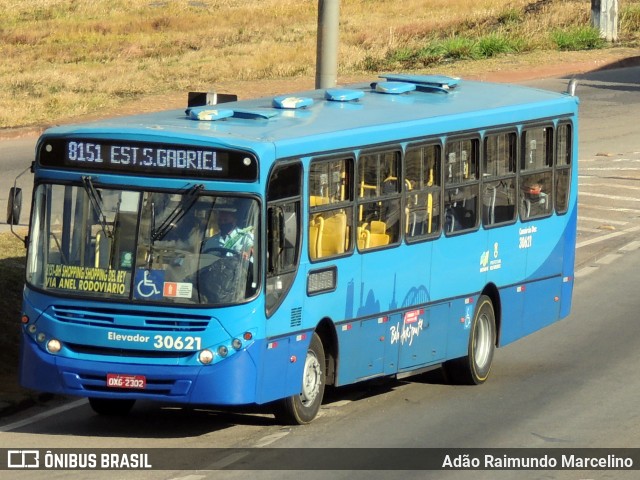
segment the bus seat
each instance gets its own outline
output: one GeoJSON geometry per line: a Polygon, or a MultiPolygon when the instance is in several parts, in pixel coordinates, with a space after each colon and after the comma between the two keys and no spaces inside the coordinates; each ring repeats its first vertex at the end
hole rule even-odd
{"type": "Polygon", "coordinates": [[[309,199],[309,203],[310,207],[320,206],[325,205],[329,203],[329,198],[327,197],[320,196],[310,195],[309,199]]]}
{"type": "Polygon", "coordinates": [[[309,254],[311,259],[315,259],[318,258],[318,253],[320,248],[321,242],[321,236],[323,228],[324,219],[319,216],[316,218],[311,220],[309,227],[309,254]]]}
{"type": "Polygon", "coordinates": [[[374,247],[388,245],[390,241],[390,236],[386,232],[386,222],[374,220],[370,222],[370,235],[369,246],[374,247]]]}
{"type": "Polygon", "coordinates": [[[357,238],[357,243],[360,250],[366,249],[370,247],[370,232],[366,228],[362,227],[358,227],[357,230],[358,237],[357,238]]]}
{"type": "Polygon", "coordinates": [[[370,223],[370,227],[369,227],[372,234],[385,234],[386,232],[386,223],[382,221],[372,220],[370,223]]]}
{"type": "Polygon", "coordinates": [[[331,255],[341,254],[345,252],[347,217],[345,212],[339,212],[328,218],[325,218],[322,230],[318,242],[318,257],[323,257],[331,255]]]}
{"type": "Polygon", "coordinates": [[[486,224],[502,223],[513,219],[515,207],[513,203],[512,195],[507,184],[502,185],[497,185],[487,186],[483,196],[483,223],[486,224]]]}

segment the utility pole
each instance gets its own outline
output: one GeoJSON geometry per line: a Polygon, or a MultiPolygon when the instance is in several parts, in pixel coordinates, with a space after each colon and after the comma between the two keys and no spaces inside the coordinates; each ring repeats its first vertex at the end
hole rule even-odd
{"type": "Polygon", "coordinates": [[[338,50],[339,14],[339,0],[318,0],[318,14],[317,47],[316,78],[315,84],[316,88],[330,88],[335,87],[337,80],[338,50]]]}
{"type": "Polygon", "coordinates": [[[617,41],[618,37],[618,0],[591,0],[591,22],[592,26],[599,29],[601,37],[606,39],[608,41],[617,41]]]}

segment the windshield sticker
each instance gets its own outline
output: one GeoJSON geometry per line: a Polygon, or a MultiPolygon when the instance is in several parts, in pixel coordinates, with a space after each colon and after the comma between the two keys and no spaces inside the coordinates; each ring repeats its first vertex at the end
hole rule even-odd
{"type": "Polygon", "coordinates": [[[127,272],[122,270],[107,269],[55,264],[47,264],[46,285],[49,288],[53,288],[85,292],[104,293],[122,295],[126,294],[126,286],[125,282],[127,272]]]}
{"type": "Polygon", "coordinates": [[[140,299],[140,298],[149,299],[161,299],[163,296],[163,287],[165,274],[164,270],[157,270],[137,269],[134,282],[135,284],[134,297],[140,299]]]}
{"type": "Polygon", "coordinates": [[[165,282],[163,288],[163,297],[180,298],[192,298],[193,287],[193,283],[177,282],[165,282]]]}
{"type": "Polygon", "coordinates": [[[128,251],[121,254],[120,265],[121,268],[129,269],[132,267],[133,261],[133,253],[128,251]]]}

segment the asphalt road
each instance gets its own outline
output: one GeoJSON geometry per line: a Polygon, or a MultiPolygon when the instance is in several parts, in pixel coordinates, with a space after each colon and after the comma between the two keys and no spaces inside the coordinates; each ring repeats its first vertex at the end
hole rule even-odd
{"type": "MultiPolygon", "coordinates": [[[[53,402],[0,420],[0,448],[141,448],[154,447],[185,448],[220,447],[239,448],[225,456],[212,458],[190,469],[177,454],[173,471],[91,472],[90,478],[164,479],[191,480],[226,478],[331,478],[572,479],[638,478],[637,472],[607,471],[485,471],[463,472],[385,471],[221,472],[214,469],[251,460],[251,448],[389,448],[388,456],[401,449],[420,447],[438,448],[523,447],[533,448],[626,447],[640,448],[640,375],[636,374],[640,358],[640,301],[636,285],[640,263],[640,139],[637,118],[640,105],[640,68],[630,68],[585,75],[578,90],[581,102],[580,184],[578,258],[573,312],[567,319],[496,352],[491,380],[479,387],[446,386],[437,371],[402,381],[371,382],[339,390],[328,398],[318,419],[308,426],[292,428],[277,426],[271,416],[259,411],[240,413],[139,404],[127,419],[108,419],[94,415],[85,401],[53,402]]],[[[87,471],[29,471],[11,477],[32,479],[87,478],[87,471]]],[[[32,149],[25,140],[0,143],[0,159],[5,157],[8,148],[18,148],[17,158],[30,158],[20,148],[32,149]]],[[[567,78],[528,82],[540,87],[564,90],[567,78]]]]}

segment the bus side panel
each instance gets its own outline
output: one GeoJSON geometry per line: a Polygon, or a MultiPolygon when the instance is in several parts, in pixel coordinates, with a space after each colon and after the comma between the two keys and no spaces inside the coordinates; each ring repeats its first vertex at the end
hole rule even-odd
{"type": "Polygon", "coordinates": [[[427,309],[410,310],[404,313],[395,326],[391,325],[392,331],[391,342],[400,343],[400,348],[398,364],[400,371],[435,363],[445,357],[447,335],[446,328],[449,311],[449,303],[432,306],[427,309]]]}
{"type": "Polygon", "coordinates": [[[563,257],[565,253],[565,243],[563,233],[566,227],[566,216],[553,216],[542,220],[524,223],[522,224],[521,232],[527,232],[520,238],[530,238],[527,240],[520,240],[526,245],[527,255],[527,266],[524,278],[528,281],[535,281],[542,278],[561,275],[563,268],[563,257]]]}
{"type": "Polygon", "coordinates": [[[260,358],[255,359],[256,364],[260,366],[256,392],[256,403],[261,404],[300,393],[303,379],[303,371],[307,350],[311,340],[311,332],[303,332],[287,337],[281,337],[269,340],[262,345],[259,351],[260,358]]]}
{"type": "Polygon", "coordinates": [[[501,323],[498,342],[499,346],[504,346],[517,340],[523,336],[523,327],[522,322],[525,294],[527,289],[520,286],[510,286],[500,290],[501,310],[501,323]]]}
{"type": "Polygon", "coordinates": [[[339,349],[339,359],[337,385],[345,385],[360,380],[380,375],[384,372],[385,352],[385,333],[387,325],[383,316],[376,317],[343,324],[337,326],[339,349]]]}
{"type": "MultiPolygon", "coordinates": [[[[457,299],[447,304],[449,307],[449,313],[447,316],[447,323],[448,327],[447,332],[446,360],[462,357],[467,355],[468,351],[470,331],[475,306],[479,297],[480,296],[476,295],[457,299]]],[[[447,310],[442,310],[445,315],[447,310]]]]}
{"type": "Polygon", "coordinates": [[[575,251],[577,220],[577,209],[575,208],[569,213],[568,222],[563,236],[564,244],[563,271],[563,281],[561,297],[560,319],[569,315],[571,309],[574,280],[575,251]]]}
{"type": "Polygon", "coordinates": [[[562,277],[553,277],[551,278],[527,284],[522,318],[523,328],[523,336],[534,332],[559,320],[559,314],[560,306],[559,297],[562,286],[562,277]]]}
{"type": "Polygon", "coordinates": [[[486,283],[487,270],[482,269],[481,263],[483,256],[489,251],[487,243],[488,238],[487,232],[482,229],[475,233],[463,234],[447,238],[443,237],[433,242],[433,250],[430,289],[431,299],[435,301],[467,294],[472,295],[481,290],[486,283]]]}

